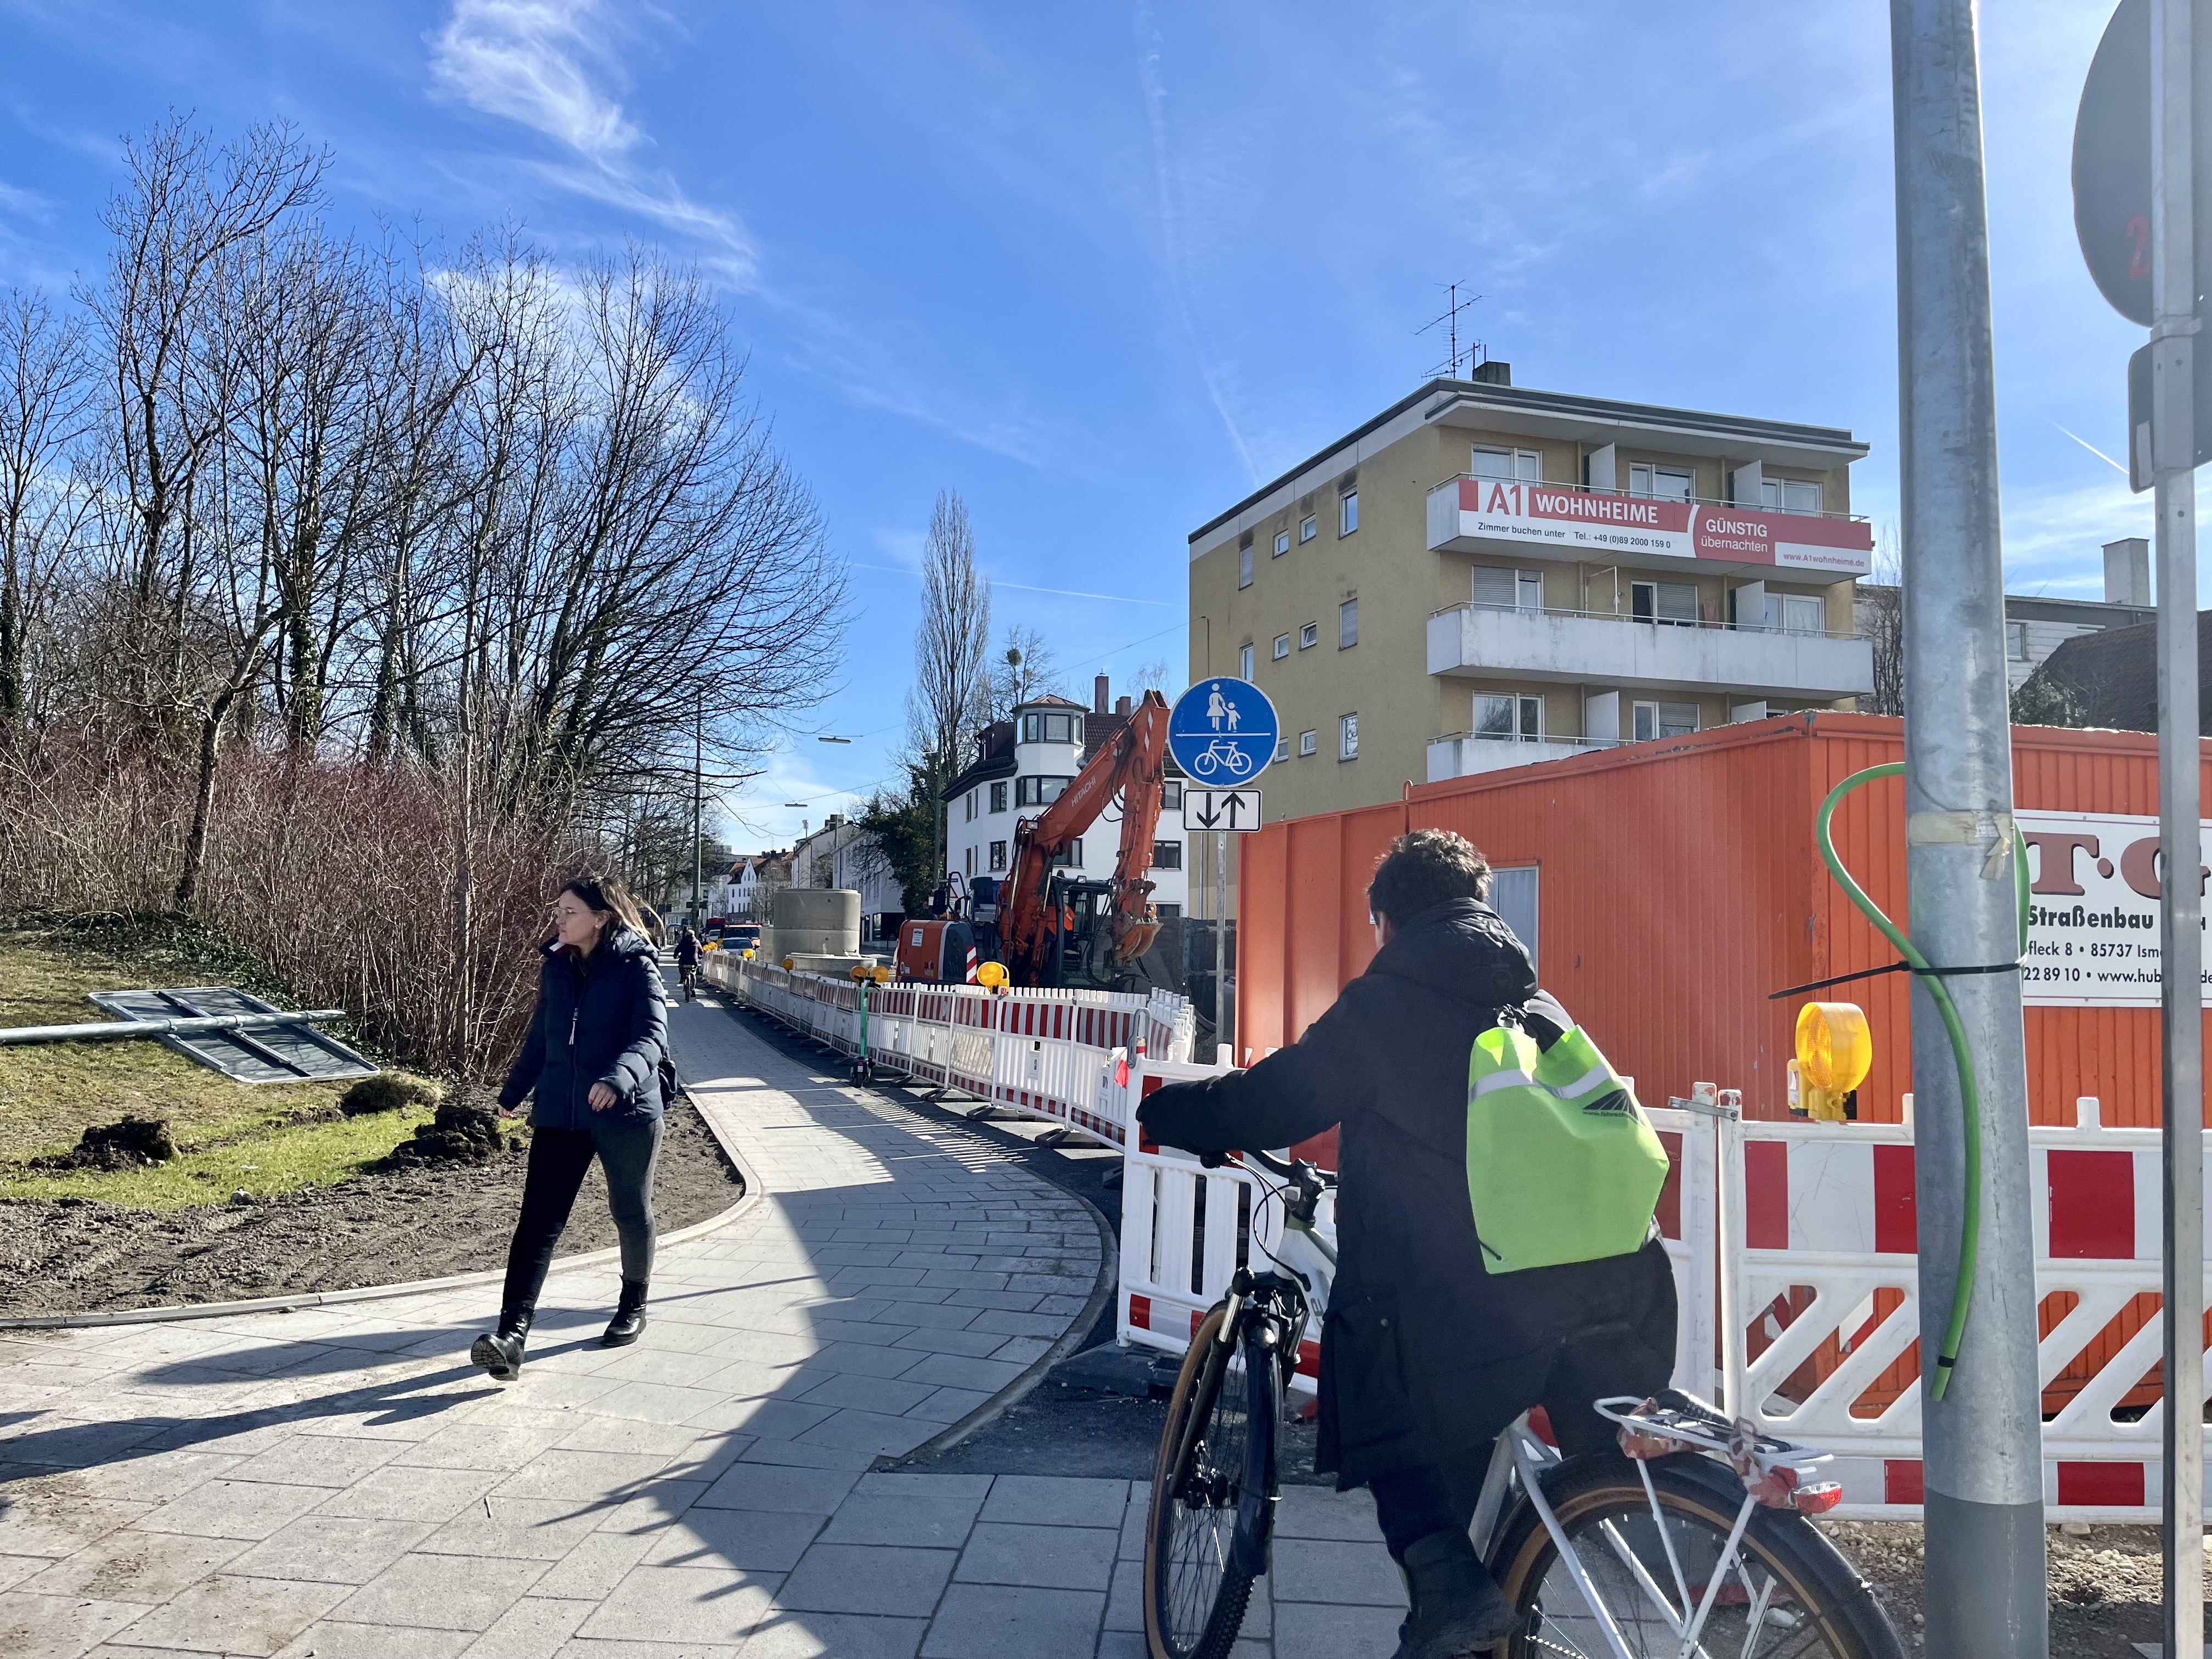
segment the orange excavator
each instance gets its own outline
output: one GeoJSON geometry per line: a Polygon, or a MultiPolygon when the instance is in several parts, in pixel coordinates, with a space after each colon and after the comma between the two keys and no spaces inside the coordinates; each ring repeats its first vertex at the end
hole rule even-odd
{"type": "Polygon", "coordinates": [[[1160,928],[1149,897],[1154,884],[1146,878],[1160,811],[1169,707],[1157,690],[1146,692],[1123,729],[1091,758],[1060,797],[1041,815],[1017,824],[1010,872],[1001,887],[998,930],[1010,981],[1016,986],[1115,986],[1137,975],[1137,962],[1151,947],[1160,928]],[[1112,878],[1101,882],[1054,868],[1077,838],[1095,822],[1117,795],[1121,804],[1119,854],[1112,878]]]}

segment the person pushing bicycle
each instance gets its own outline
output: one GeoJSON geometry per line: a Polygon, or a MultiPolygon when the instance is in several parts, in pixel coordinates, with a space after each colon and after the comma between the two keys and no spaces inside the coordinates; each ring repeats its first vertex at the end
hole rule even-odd
{"type": "Polygon", "coordinates": [[[1591,1406],[1601,1396],[1653,1395],[1668,1384],[1676,1340],[1673,1275],[1654,1228],[1640,1249],[1513,1272],[1492,1271],[1469,1203],[1470,1048],[1504,1016],[1548,1046],[1573,1023],[1539,988],[1524,947],[1487,904],[1491,868],[1474,845],[1451,831],[1402,834],[1378,861],[1367,893],[1378,953],[1297,1042],[1244,1071],[1159,1088],[1145,1100],[1137,1120],[1152,1140],[1201,1153],[1289,1146],[1339,1127],[1338,1273],[1322,1329],[1316,1472],[1336,1474],[1339,1489],[1370,1486],[1386,1545],[1406,1577],[1411,1603],[1396,1659],[1455,1659],[1503,1642],[1516,1627],[1513,1610],[1477,1554],[1468,1531],[1498,1432],[1540,1404],[1565,1455],[1602,1449],[1613,1431],[1591,1406]]]}

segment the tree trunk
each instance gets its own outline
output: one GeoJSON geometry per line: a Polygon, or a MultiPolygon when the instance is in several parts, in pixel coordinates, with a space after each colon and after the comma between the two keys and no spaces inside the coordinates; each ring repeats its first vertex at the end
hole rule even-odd
{"type": "Polygon", "coordinates": [[[173,908],[182,913],[194,907],[204,866],[216,781],[222,721],[228,711],[225,704],[219,704],[201,720],[198,783],[193,816],[184,851],[182,866],[173,897],[173,908]]]}

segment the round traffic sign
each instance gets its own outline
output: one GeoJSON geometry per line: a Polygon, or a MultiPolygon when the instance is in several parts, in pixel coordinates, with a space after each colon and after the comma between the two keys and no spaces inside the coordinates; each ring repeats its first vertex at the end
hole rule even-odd
{"type": "Polygon", "coordinates": [[[2151,277],[2152,144],[2150,60],[2150,7],[2148,0],[2121,0],[2101,39],[2085,82],[2073,141],[2072,181],[2077,237],[2091,274],[2102,295],[2121,314],[2147,328],[2154,322],[2151,277]]]}
{"type": "Polygon", "coordinates": [[[1273,760],[1279,737],[1278,716],[1267,696],[1250,682],[1227,677],[1211,677],[1196,681],[1177,701],[1170,714],[1168,750],[1188,778],[1201,787],[1233,787],[1249,785],[1273,760]]]}

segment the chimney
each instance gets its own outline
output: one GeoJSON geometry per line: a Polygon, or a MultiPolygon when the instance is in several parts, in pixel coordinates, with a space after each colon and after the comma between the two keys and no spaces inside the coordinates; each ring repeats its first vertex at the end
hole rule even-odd
{"type": "Polygon", "coordinates": [[[2146,538],[2130,537],[2104,544],[2105,572],[2105,599],[2109,603],[2148,607],[2154,604],[2149,571],[2149,544],[2146,538]]]}
{"type": "Polygon", "coordinates": [[[1132,714],[1133,701],[1131,696],[1124,695],[1115,700],[1115,713],[1123,716],[1128,716],[1132,714]]]}
{"type": "Polygon", "coordinates": [[[1494,360],[1487,360],[1471,368],[1469,377],[1474,382],[1510,387],[1512,383],[1510,362],[1494,360]]]}
{"type": "Polygon", "coordinates": [[[1103,715],[1108,712],[1109,695],[1109,678],[1107,674],[1102,673],[1096,677],[1094,686],[1094,699],[1093,712],[1103,715]]]}

